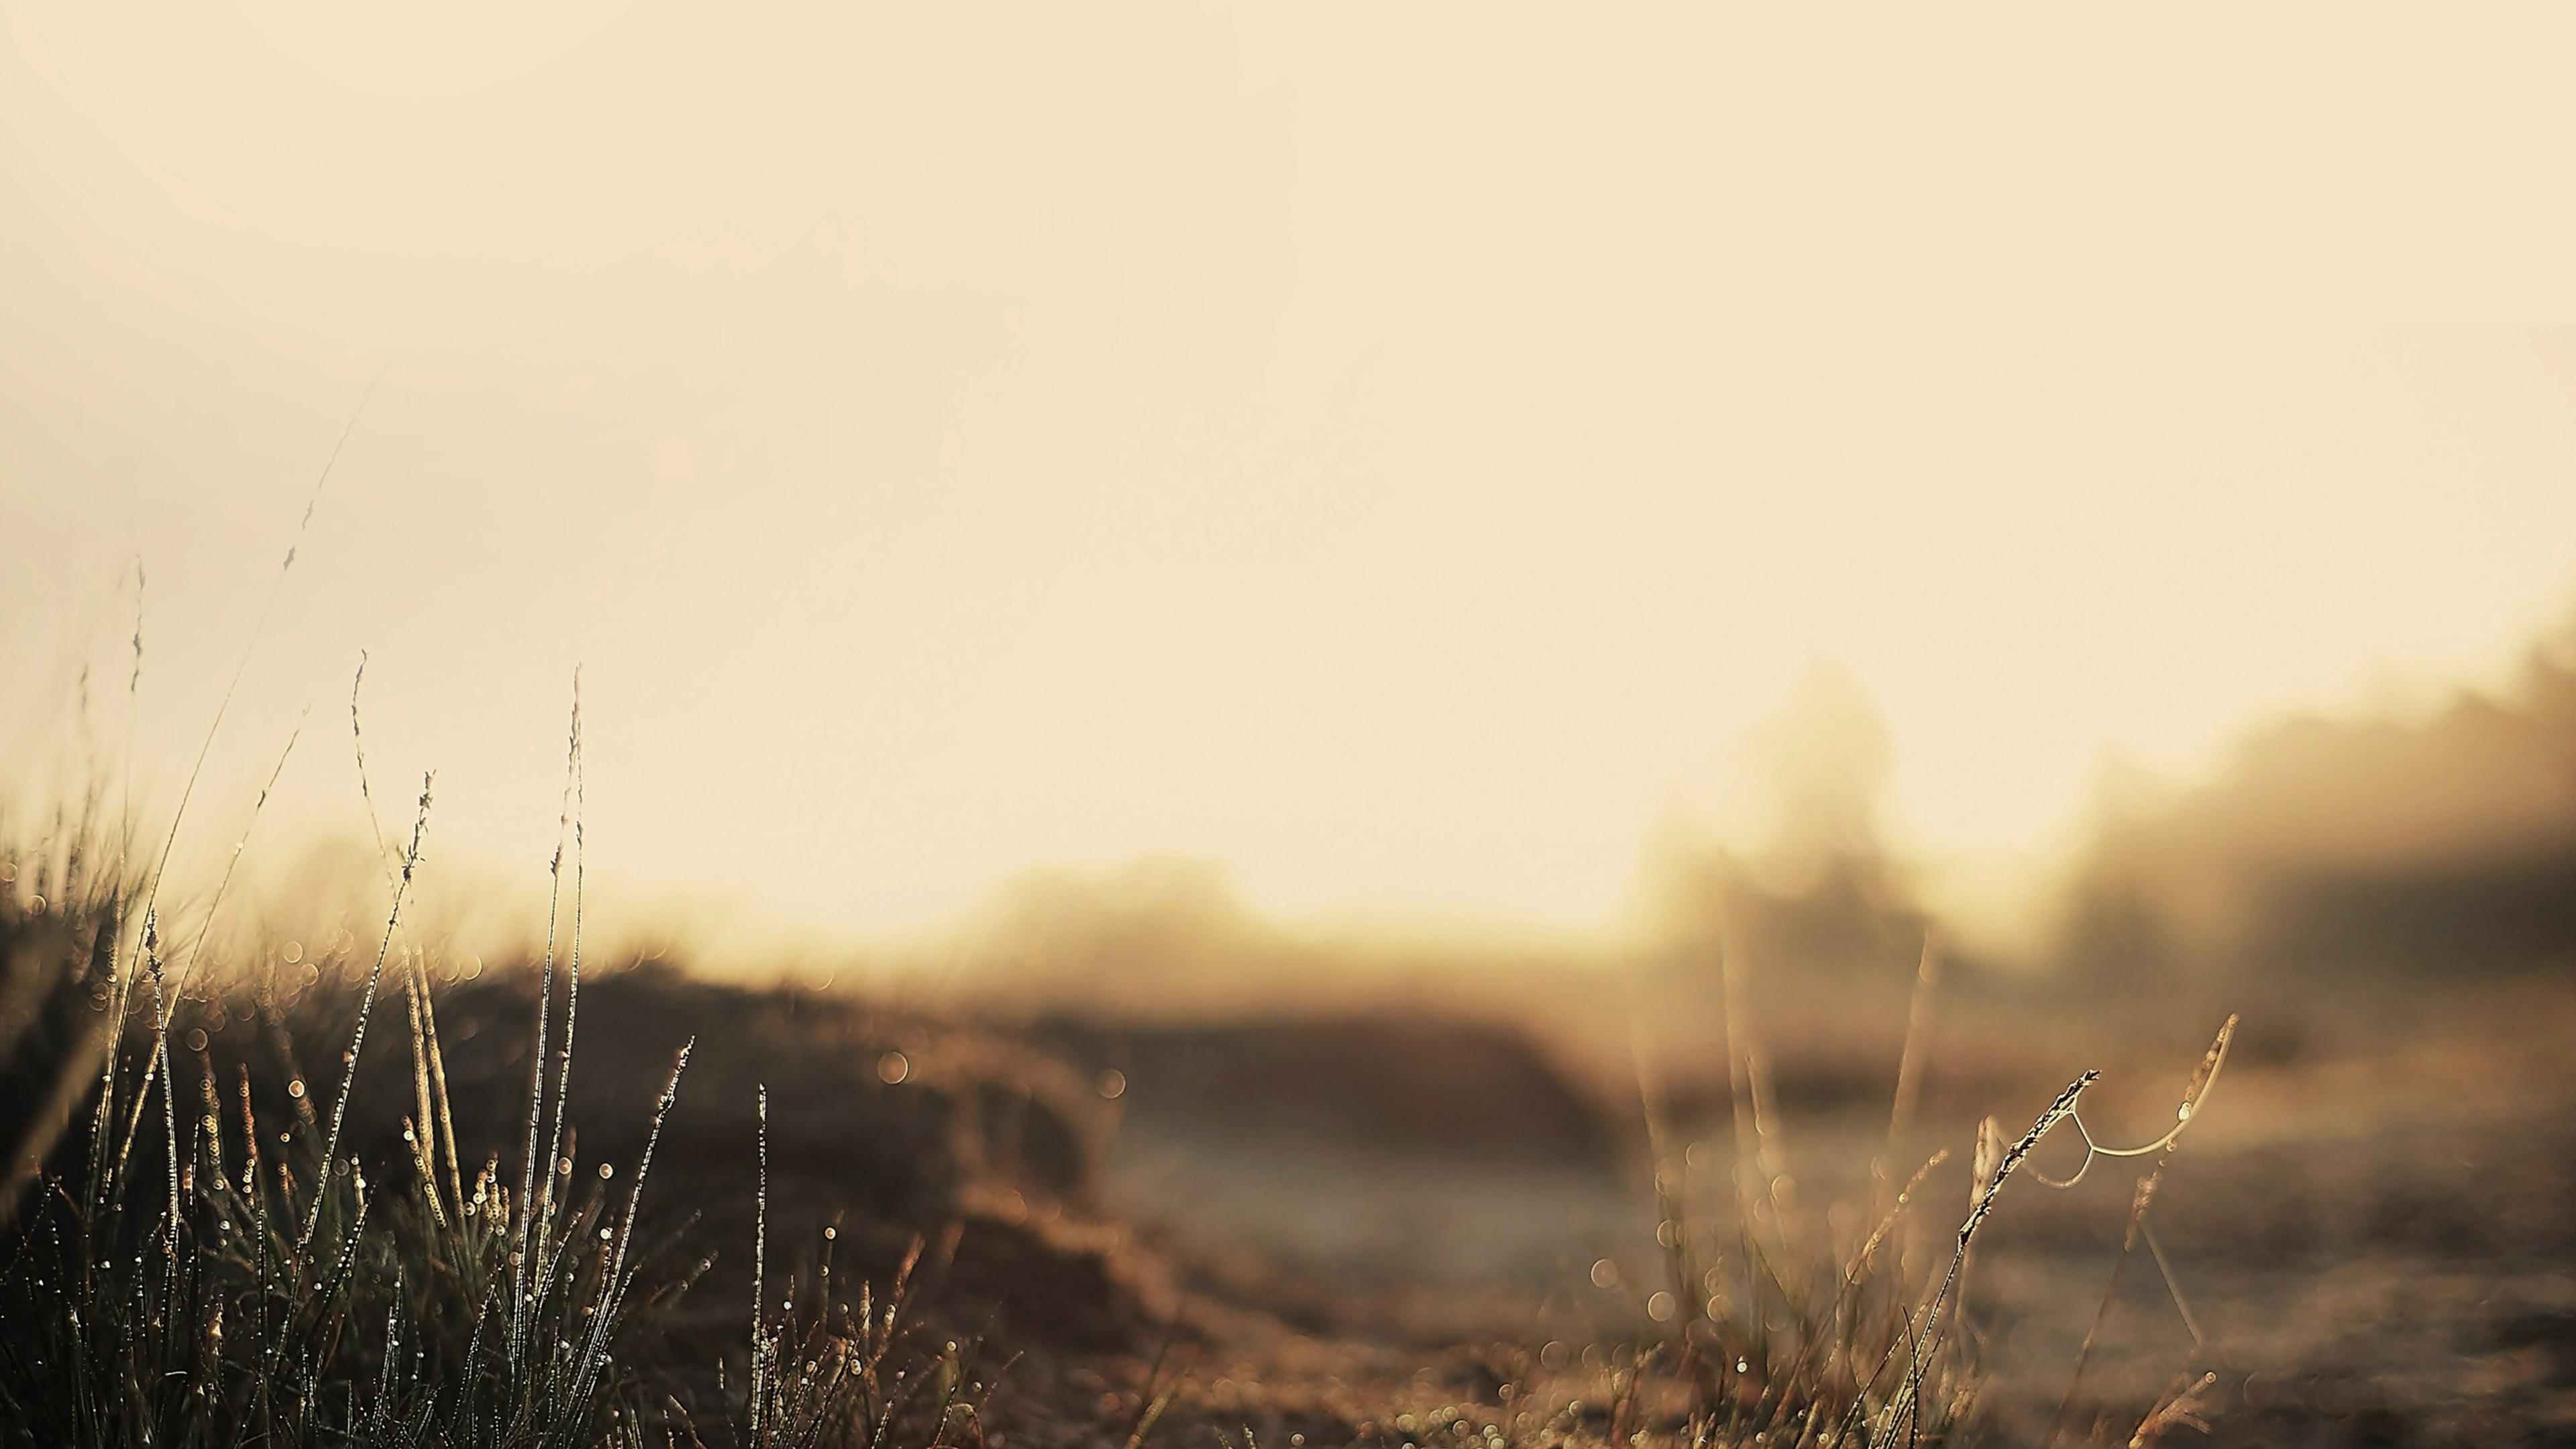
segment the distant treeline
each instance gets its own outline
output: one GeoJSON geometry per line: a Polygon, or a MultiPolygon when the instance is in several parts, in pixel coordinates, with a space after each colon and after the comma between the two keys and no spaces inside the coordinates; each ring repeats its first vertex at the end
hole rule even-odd
{"type": "Polygon", "coordinates": [[[2126,973],[2201,966],[2303,970],[2474,970],[2576,961],[2576,623],[2531,650],[2511,686],[2493,693],[2463,692],[2428,718],[2345,721],[2294,717],[2250,735],[2215,781],[2177,797],[2124,809],[2110,806],[2072,891],[2061,951],[2077,970],[2126,973]]]}

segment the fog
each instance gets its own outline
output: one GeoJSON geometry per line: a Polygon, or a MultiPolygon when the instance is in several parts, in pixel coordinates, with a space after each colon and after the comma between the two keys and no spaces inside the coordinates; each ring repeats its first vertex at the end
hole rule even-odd
{"type": "Polygon", "coordinates": [[[87,663],[94,740],[166,809],[244,660],[182,849],[219,856],[305,706],[314,716],[269,808],[281,835],[360,831],[341,706],[362,648],[380,790],[439,768],[442,858],[526,881],[550,852],[571,669],[586,665],[593,861],[603,887],[834,933],[915,933],[956,919],[1017,873],[1166,857],[1219,861],[1250,910],[1296,920],[1364,913],[1610,931],[1642,910],[1641,855],[1672,832],[1762,857],[1778,812],[1758,735],[1821,669],[1846,679],[1886,733],[1869,823],[1935,895],[2025,915],[2039,863],[2063,864],[2112,759],[2183,788],[2257,720],[2505,684],[2516,648],[2562,615],[2576,574],[2576,348],[2563,333],[2489,327],[2517,256],[2557,257],[2548,187],[2467,192],[2410,135],[2510,168],[2542,69],[2386,92],[2366,37],[2305,99],[2373,168],[2314,167],[2218,140],[2271,114],[2303,34],[2248,30],[2241,53],[2164,55],[2197,88],[2178,112],[2157,67],[2078,89],[2016,63],[2008,35],[1936,28],[1845,55],[1824,89],[1747,59],[1759,48],[1840,52],[1842,37],[1697,20],[1656,34],[1485,11],[1019,17],[451,10],[433,23],[304,6],[247,17],[17,7],[0,62],[0,590],[16,749],[56,751],[87,663]],[[2096,172],[2150,113],[2207,141],[2194,168],[2096,172]],[[2398,255],[2447,258],[2390,292],[2374,266],[2398,255]],[[2451,215],[2395,205],[2400,183],[2454,197],[2451,215]],[[137,562],[145,661],[126,696],[137,562]]]}

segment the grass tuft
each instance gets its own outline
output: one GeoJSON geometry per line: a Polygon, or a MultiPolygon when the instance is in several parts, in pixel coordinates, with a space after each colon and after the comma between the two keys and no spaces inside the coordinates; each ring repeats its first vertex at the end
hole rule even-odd
{"type": "MultiPolygon", "coordinates": [[[[522,1161],[513,1175],[494,1152],[468,1188],[452,1157],[442,1177],[430,1133],[453,1120],[431,1043],[428,974],[412,959],[417,1058],[400,1172],[386,1180],[368,1160],[352,1109],[362,1051],[427,831],[427,780],[376,951],[336,963],[358,988],[336,1099],[321,1114],[293,1046],[329,1018],[317,992],[284,1001],[236,971],[182,1007],[169,979],[158,908],[141,913],[136,969],[119,960],[135,882],[101,870],[102,851],[52,834],[35,847],[0,849],[0,1076],[11,1173],[0,1206],[0,1444],[84,1449],[152,1445],[636,1446],[702,1443],[706,1422],[639,1370],[693,1275],[663,1276],[642,1219],[664,1122],[677,1099],[691,1047],[674,1060],[620,1206],[574,1190],[575,1127],[565,1114],[569,1058],[559,1058],[549,1162],[522,1161]],[[190,1029],[195,1086],[181,1110],[178,1027],[227,1012],[265,1025],[270,1051],[219,1064],[214,1042],[190,1029]],[[90,1140],[67,1143],[63,1128],[83,1120],[90,1140]],[[132,1131],[150,1111],[163,1130],[132,1131]]],[[[733,1446],[916,1448],[979,1423],[982,1401],[965,1389],[972,1356],[949,1344],[913,1363],[908,1287],[900,1277],[888,1299],[859,1291],[859,1312],[784,1313],[755,1325],[756,1355],[770,1371],[717,1420],[733,1446]]]]}

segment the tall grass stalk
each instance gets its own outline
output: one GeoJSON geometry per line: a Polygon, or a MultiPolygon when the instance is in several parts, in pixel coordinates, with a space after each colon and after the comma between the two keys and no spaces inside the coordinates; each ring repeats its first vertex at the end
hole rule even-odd
{"type": "MultiPolygon", "coordinates": [[[[405,897],[417,871],[432,803],[433,775],[424,773],[415,822],[387,923],[367,976],[350,1045],[345,1054],[342,1083],[334,1106],[322,1161],[326,1178],[338,1170],[338,1151],[346,1121],[347,1111],[387,956],[391,948],[405,897]]],[[[318,1193],[303,1233],[303,1242],[308,1245],[319,1225],[325,1195],[318,1193]]]]}
{"type": "MultiPolygon", "coordinates": [[[[1820,1255],[1785,1221],[1797,1206],[1789,1195],[1746,1182],[1747,1170],[1777,1175],[1780,1129],[1764,1066],[1744,1013],[1745,985],[1731,978],[1727,986],[1729,1098],[1736,1143],[1733,1230],[1712,1242],[1690,1224],[1685,1176],[1674,1169],[1662,1093],[1640,1048],[1632,1052],[1654,1175],[1657,1233],[1677,1313],[1655,1358],[1688,1404],[1683,1440],[1704,1449],[1746,1442],[1890,1449],[1932,1437],[1947,1443],[1973,1419],[1980,1380],[1963,1300],[1977,1245],[2009,1182],[2024,1174],[2051,1186],[2068,1186],[2029,1165],[2034,1151],[2054,1130],[2073,1128],[2091,1158],[2168,1154],[2205,1105],[2236,1027],[2231,1016],[2187,1085],[2173,1130],[2137,1149],[2104,1146],[2080,1116],[2080,1100],[2099,1074],[2081,1072],[2014,1137],[1986,1117],[1978,1130],[1966,1208],[1934,1269],[1918,1275],[1897,1246],[1947,1148],[1933,1153],[1899,1183],[1890,1167],[1913,1127],[1921,1097],[1929,1019],[1940,976],[1938,946],[1927,937],[1910,996],[1886,1141],[1872,1154],[1866,1234],[1840,1255],[1820,1255]],[[1731,1303],[1716,1288],[1729,1262],[1741,1269],[1742,1295],[1731,1303]]],[[[2189,1381],[2180,1382],[2139,1429],[2145,1437],[2190,1418],[2189,1381]]],[[[1638,1408],[1645,1366],[1617,1394],[1611,1437],[1638,1408]]],[[[2155,1248],[2145,1211],[2152,1180],[2132,1207],[2130,1240],[2155,1248]]]]}

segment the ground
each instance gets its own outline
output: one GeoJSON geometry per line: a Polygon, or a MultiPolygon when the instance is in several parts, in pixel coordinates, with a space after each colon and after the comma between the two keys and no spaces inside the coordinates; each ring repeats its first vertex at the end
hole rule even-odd
{"type": "MultiPolygon", "coordinates": [[[[2478,1444],[2576,1441],[2576,1104],[2576,993],[2559,977],[2519,977],[2323,1007],[2306,991],[2298,1031],[2252,1026],[2205,1114],[2175,1156],[2147,1217],[2173,1286],[2143,1244],[2126,1267],[2063,1432],[2079,1443],[2102,1421],[2126,1432],[2178,1372],[2214,1373],[2203,1414],[2216,1444],[2478,1444]]],[[[1490,1120],[1449,1140],[1353,1140],[1285,1104],[1322,1094],[1284,1057],[1257,1112],[1233,1112],[1207,1086],[1136,1070],[1106,1181],[1114,1210],[1281,1266],[1295,1297],[1272,1305],[1322,1338],[1430,1352],[1445,1342],[1583,1351],[1655,1339],[1643,1301],[1663,1284],[1643,1160],[1613,1161],[1546,1139],[1512,1140],[1513,1102],[1495,1099],[1490,1120]]],[[[2104,1299],[2140,1164],[2103,1160],[2071,1191],[2017,1181],[1981,1240],[1969,1312],[1985,1337],[1991,1431],[2004,1442],[2037,1442],[2060,1411],[2079,1344],[2104,1299]]],[[[2097,1062],[2107,1068],[2094,1128],[2105,1143],[2157,1135],[2193,1059],[2183,1007],[2087,1026],[2046,1003],[2013,1007],[1987,997],[1935,1017],[1932,1045],[1988,1054],[2016,1011],[2052,1046],[1934,1092],[1910,1151],[1968,1144],[1978,1107],[2025,1122],[2066,1075],[2097,1062]]],[[[1887,1130],[1884,1106],[1817,1093],[1779,1126],[1777,1150],[1807,1203],[1854,1199],[1887,1130]]],[[[1965,1210],[1965,1151],[1929,1177],[1914,1252],[1934,1252],[1965,1210]]],[[[1707,1120],[1693,1192],[1724,1201],[1725,1120],[1707,1120]]],[[[2044,1171],[2070,1172],[2081,1151],[2053,1140],[2033,1159],[2044,1171]]]]}
{"type": "MultiPolygon", "coordinates": [[[[632,1358],[662,1404],[716,1427],[746,1371],[755,1260],[773,1309],[845,1300],[915,1258],[919,1340],[960,1344],[960,1374],[999,1386],[977,1428],[988,1449],[1116,1449],[1149,1425],[1153,1443],[1471,1449],[1597,1442],[1675,1426],[1688,1383],[1740,1404],[1796,1377],[1734,1364],[1734,1343],[1789,1334],[1790,1297],[1765,1298],[1747,1241],[1793,1283],[1846,1260],[1917,1165],[1931,1158],[1882,1253],[1919,1303],[1950,1261],[1984,1117],[2008,1140],[2084,1070],[2083,1125],[2105,1147],[2164,1134],[2216,1022],[2243,1013],[2224,1071],[2168,1160],[2134,1251],[2122,1256],[2134,1187],[2155,1158],[2102,1158],[2060,1190],[2086,1159],[2072,1123],[2047,1137],[2000,1193],[1957,1282],[1982,1395],[1953,1442],[2118,1444],[2173,1387],[2220,1445],[2576,1443],[2576,996],[2563,972],[2490,973],[2447,983],[2214,983],[2125,996],[1963,975],[1924,1000],[1917,1105],[1891,1141],[1890,1102],[1914,1000],[1905,976],[1744,982],[1732,1048],[1720,991],[1693,977],[1518,979],[1510,994],[1423,989],[1152,1016],[912,1004],[840,989],[719,985],[667,967],[594,971],[584,988],[562,1178],[574,1200],[622,1191],[680,1044],[698,1043],[660,1139],[642,1222],[667,1278],[695,1277],[632,1358]],[[1752,1101],[1739,1119],[1728,1061],[1740,1062],[1752,1101]],[[1717,1323],[1680,1329],[1704,1296],[1717,1323]],[[1667,1241],[1696,1255],[1679,1282],[1667,1241]]],[[[188,1002],[173,1025],[174,1058],[248,1068],[262,1140],[312,1130],[307,1072],[352,1023],[353,978],[317,972],[291,1001],[245,992],[188,1002]]],[[[500,969],[436,997],[461,1161],[513,1160],[532,1066],[534,976],[500,969]]],[[[382,1189],[402,1186],[415,1092],[407,1032],[380,1019],[352,1100],[350,1147],[382,1189]]],[[[128,1076],[144,1072],[149,1033],[128,1040],[128,1076]]]]}

